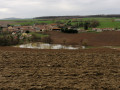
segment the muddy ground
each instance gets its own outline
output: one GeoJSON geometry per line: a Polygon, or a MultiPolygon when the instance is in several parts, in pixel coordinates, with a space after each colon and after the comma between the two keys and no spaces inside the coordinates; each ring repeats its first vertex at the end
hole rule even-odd
{"type": "Polygon", "coordinates": [[[5,47],[0,47],[0,89],[5,90],[11,89],[12,90],[14,89],[19,90],[19,89],[24,90],[34,90],[38,89],[43,90],[100,90],[119,90],[120,88],[120,51],[108,49],[100,49],[80,50],[40,50],[24,49],[5,47]]]}

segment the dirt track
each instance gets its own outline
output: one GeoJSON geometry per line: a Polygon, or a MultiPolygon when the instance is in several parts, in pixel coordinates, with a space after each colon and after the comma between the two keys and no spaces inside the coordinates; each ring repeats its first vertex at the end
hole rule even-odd
{"type": "Polygon", "coordinates": [[[100,49],[80,50],[75,51],[73,50],[42,50],[22,49],[6,47],[0,47],[0,89],[6,90],[11,89],[11,90],[15,89],[19,89],[28,90],[26,89],[33,90],[37,89],[48,90],[89,90],[87,89],[96,90],[102,89],[105,90],[111,90],[109,89],[115,90],[119,90],[120,88],[120,51],[113,50],[107,49],[100,49]]]}

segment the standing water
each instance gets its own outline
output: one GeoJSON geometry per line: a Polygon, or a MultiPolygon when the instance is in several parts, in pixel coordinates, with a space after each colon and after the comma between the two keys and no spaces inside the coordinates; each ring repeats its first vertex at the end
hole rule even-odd
{"type": "MultiPolygon", "coordinates": [[[[65,46],[67,45],[55,44],[48,44],[40,42],[36,42],[38,43],[32,43],[26,44],[15,46],[16,47],[25,48],[29,48],[42,49],[79,49],[80,47],[74,47],[71,45],[65,46]]],[[[84,49],[86,48],[84,47],[83,45],[81,48],[84,49]]]]}

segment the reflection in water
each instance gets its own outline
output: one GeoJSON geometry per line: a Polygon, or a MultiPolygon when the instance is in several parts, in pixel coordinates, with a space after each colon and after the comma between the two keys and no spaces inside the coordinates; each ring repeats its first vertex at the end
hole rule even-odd
{"type": "MultiPolygon", "coordinates": [[[[81,47],[74,47],[70,45],[68,46],[57,44],[48,44],[39,42],[37,43],[31,43],[17,46],[15,47],[26,48],[30,48],[43,49],[79,49],[81,47]]],[[[82,49],[85,49],[84,45],[83,47],[82,45],[82,49]]]]}

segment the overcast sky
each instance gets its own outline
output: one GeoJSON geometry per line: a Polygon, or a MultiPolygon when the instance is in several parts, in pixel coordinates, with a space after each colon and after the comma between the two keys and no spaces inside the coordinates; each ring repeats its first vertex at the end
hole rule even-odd
{"type": "Polygon", "coordinates": [[[27,18],[43,16],[53,16],[70,15],[83,15],[106,14],[120,14],[119,12],[120,10],[120,0],[0,0],[0,18],[16,17],[21,18],[27,18]]]}

